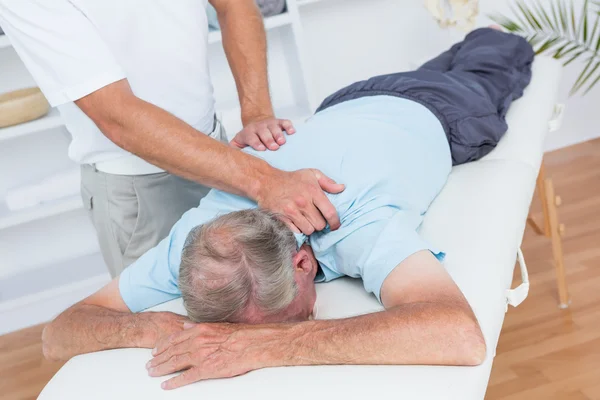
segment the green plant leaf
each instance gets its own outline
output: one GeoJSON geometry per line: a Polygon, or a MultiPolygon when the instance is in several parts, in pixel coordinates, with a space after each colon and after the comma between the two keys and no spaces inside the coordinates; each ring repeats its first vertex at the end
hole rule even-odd
{"type": "Polygon", "coordinates": [[[568,43],[567,46],[571,46],[569,49],[562,52],[556,57],[555,58],[561,59],[565,57],[567,55],[571,53],[575,50],[580,48],[580,47],[577,43],[573,44],[574,43],[568,43]]]}
{"type": "Polygon", "coordinates": [[[511,32],[515,32],[523,36],[532,46],[537,54],[544,53],[562,61],[565,67],[574,61],[585,57],[585,63],[571,90],[572,95],[585,89],[584,95],[600,81],[600,0],[584,0],[580,15],[576,14],[574,1],[558,0],[512,0],[509,5],[513,15],[509,17],[498,14],[491,18],[511,32]],[[595,20],[589,20],[591,15],[596,15],[595,20]]]}
{"type": "Polygon", "coordinates": [[[543,39],[539,34],[535,33],[534,34],[528,37],[527,40],[531,45],[533,47],[537,46],[542,39],[543,39]]]}
{"type": "Polygon", "coordinates": [[[548,14],[545,9],[545,7],[541,5],[540,1],[539,0],[533,3],[533,4],[541,18],[539,19],[544,20],[548,27],[548,28],[555,31],[556,30],[554,25],[548,14]]]}
{"type": "Polygon", "coordinates": [[[537,26],[538,29],[543,29],[543,27],[535,16],[535,14],[529,9],[528,9],[526,4],[522,3],[521,4],[524,11],[529,17],[530,20],[533,21],[534,25],[534,30],[537,26]]]}
{"type": "Polygon", "coordinates": [[[555,22],[556,27],[558,32],[561,33],[561,21],[559,17],[558,8],[555,4],[554,0],[550,2],[552,12],[555,22]]]}
{"type": "Polygon", "coordinates": [[[527,14],[519,2],[515,2],[516,6],[517,4],[518,11],[513,9],[513,13],[519,20],[523,26],[533,28],[535,31],[535,22],[534,22],[528,18],[527,14]]]}
{"type": "Polygon", "coordinates": [[[506,29],[511,32],[523,32],[524,30],[515,22],[503,16],[498,14],[499,15],[494,15],[490,16],[490,19],[500,25],[506,29]]]}
{"type": "Polygon", "coordinates": [[[553,46],[558,42],[562,40],[560,39],[562,38],[556,37],[546,40],[535,52],[536,55],[544,52],[549,49],[553,46]]]}
{"type": "Polygon", "coordinates": [[[530,27],[534,30],[538,27],[537,26],[533,19],[530,16],[525,9],[523,5],[520,1],[515,1],[516,5],[520,11],[523,17],[530,27]]]}
{"type": "Polygon", "coordinates": [[[579,36],[577,32],[577,26],[575,18],[575,11],[574,2],[572,1],[571,0],[570,4],[571,28],[573,36],[576,38],[579,36]]]}
{"type": "Polygon", "coordinates": [[[598,76],[592,81],[588,87],[584,92],[583,95],[587,94],[600,80],[600,74],[598,74],[598,76]]]}
{"type": "MultiPolygon", "coordinates": [[[[595,23],[589,36],[589,40],[592,41],[595,37],[597,30],[599,26],[600,20],[600,12],[596,17],[595,23]]],[[[590,42],[590,46],[591,48],[591,44],[590,42]]]]}
{"type": "Polygon", "coordinates": [[[579,57],[579,56],[585,52],[585,50],[581,50],[577,52],[570,58],[570,59],[563,64],[563,66],[567,66],[568,65],[573,61],[579,57]]]}
{"type": "Polygon", "coordinates": [[[563,29],[563,33],[568,33],[567,18],[567,10],[564,1],[558,0],[558,6],[562,29],[563,29]]]}
{"type": "Polygon", "coordinates": [[[524,28],[528,26],[528,21],[524,20],[521,16],[519,12],[516,10],[515,9],[511,3],[509,7],[511,11],[511,12],[515,17],[518,21],[519,24],[524,28]]]}
{"type": "Polygon", "coordinates": [[[576,89],[579,85],[579,84],[583,79],[585,75],[586,77],[586,73],[592,64],[593,62],[593,57],[589,57],[586,64],[585,68],[580,73],[571,90],[572,92],[576,91],[576,89]]]}
{"type": "Polygon", "coordinates": [[[557,49],[553,55],[553,58],[558,59],[560,59],[562,55],[564,49],[568,47],[570,43],[567,42],[557,49]]]}
{"type": "MultiPolygon", "coordinates": [[[[583,5],[582,10],[577,28],[576,38],[582,38],[582,42],[586,42],[587,38],[588,20],[588,0],[585,0],[583,5]]],[[[574,28],[576,23],[573,22],[574,28]]]]}
{"type": "Polygon", "coordinates": [[[573,86],[571,90],[571,94],[574,94],[581,89],[590,78],[597,71],[600,66],[600,62],[597,62],[594,68],[588,71],[589,68],[593,63],[595,61],[593,57],[591,57],[585,69],[583,70],[578,79],[573,86]]]}

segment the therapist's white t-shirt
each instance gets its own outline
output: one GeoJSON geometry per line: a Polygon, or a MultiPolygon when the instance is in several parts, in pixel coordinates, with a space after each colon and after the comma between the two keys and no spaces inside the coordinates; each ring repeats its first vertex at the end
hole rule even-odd
{"type": "Polygon", "coordinates": [[[107,85],[126,78],[136,96],[168,111],[203,133],[211,133],[214,122],[214,100],[207,59],[208,29],[206,12],[207,0],[0,0],[0,23],[17,52],[52,106],[58,108],[73,139],[69,149],[69,157],[80,163],[93,163],[133,156],[111,142],[73,102],[107,85]]]}

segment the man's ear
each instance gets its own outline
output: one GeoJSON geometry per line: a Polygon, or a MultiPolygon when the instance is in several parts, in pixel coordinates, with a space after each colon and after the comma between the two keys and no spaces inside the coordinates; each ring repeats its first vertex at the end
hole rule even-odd
{"type": "Polygon", "coordinates": [[[296,271],[308,274],[312,271],[313,268],[310,255],[309,257],[309,252],[306,248],[306,244],[300,248],[293,258],[293,264],[296,271]]]}

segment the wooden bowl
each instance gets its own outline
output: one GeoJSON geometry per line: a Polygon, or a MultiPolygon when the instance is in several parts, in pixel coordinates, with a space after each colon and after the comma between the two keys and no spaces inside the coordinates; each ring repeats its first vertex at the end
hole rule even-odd
{"type": "Polygon", "coordinates": [[[34,120],[44,116],[49,112],[50,106],[48,102],[41,92],[39,88],[28,88],[7,93],[0,95],[0,128],[11,126],[34,120]]]}

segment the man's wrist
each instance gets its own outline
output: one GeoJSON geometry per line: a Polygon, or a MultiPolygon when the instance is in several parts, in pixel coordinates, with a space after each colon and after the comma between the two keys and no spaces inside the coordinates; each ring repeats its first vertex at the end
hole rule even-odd
{"type": "Polygon", "coordinates": [[[256,158],[257,161],[252,171],[248,175],[245,186],[244,193],[246,196],[259,203],[262,201],[268,191],[268,184],[272,177],[281,171],[271,166],[266,162],[260,159],[256,158]]]}
{"type": "Polygon", "coordinates": [[[141,348],[153,348],[156,344],[159,338],[159,330],[157,324],[152,319],[154,313],[149,312],[147,313],[141,313],[133,314],[133,322],[130,329],[131,335],[136,347],[141,348]]]}
{"type": "Polygon", "coordinates": [[[267,328],[253,333],[258,335],[264,346],[257,352],[256,357],[260,364],[260,368],[287,366],[312,365],[311,360],[314,358],[310,356],[311,350],[304,342],[312,329],[313,322],[304,322],[295,324],[287,324],[279,325],[274,328],[267,328]]]}
{"type": "Polygon", "coordinates": [[[273,110],[269,110],[267,111],[242,113],[241,120],[242,118],[242,123],[244,127],[251,123],[275,118],[273,110]]]}

